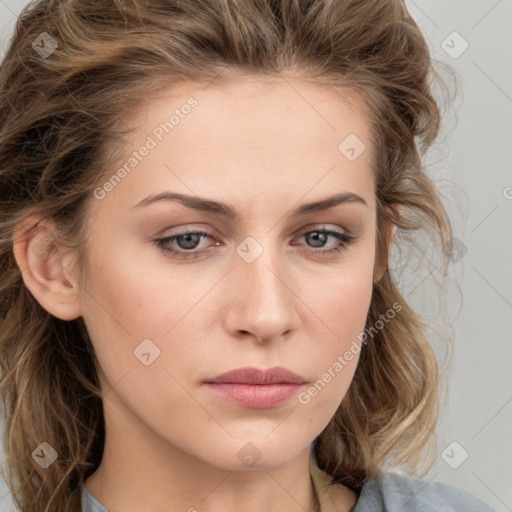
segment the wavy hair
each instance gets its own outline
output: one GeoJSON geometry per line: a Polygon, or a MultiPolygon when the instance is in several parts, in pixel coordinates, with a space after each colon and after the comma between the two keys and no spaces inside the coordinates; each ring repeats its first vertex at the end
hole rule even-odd
{"type": "MultiPolygon", "coordinates": [[[[441,109],[433,91],[433,79],[443,82],[433,64],[426,41],[402,0],[88,0],[43,0],[30,2],[21,12],[0,69],[0,389],[5,430],[6,481],[17,506],[25,512],[81,511],[79,487],[99,466],[106,436],[96,357],[83,320],[61,321],[42,308],[26,287],[13,255],[13,238],[17,224],[30,212],[52,220],[57,228],[55,242],[79,251],[81,269],[87,262],[86,253],[88,206],[91,195],[122,155],[129,130],[124,117],[153,95],[182,81],[220,82],[249,74],[275,78],[290,73],[337,90],[355,91],[363,100],[371,123],[377,208],[377,264],[389,253],[383,226],[390,220],[397,225],[394,245],[417,232],[429,232],[432,246],[440,247],[443,259],[442,272],[445,277],[453,245],[452,227],[440,191],[425,169],[424,156],[440,132],[441,109]],[[44,470],[30,455],[44,440],[59,453],[54,463],[44,470]],[[51,55],[40,56],[32,43],[44,32],[59,44],[51,55]]],[[[363,346],[353,381],[333,418],[311,446],[319,467],[338,481],[359,491],[366,479],[392,464],[406,464],[415,473],[427,451],[432,456],[439,405],[440,369],[426,332],[429,325],[406,302],[388,265],[383,278],[375,283],[366,325],[370,330],[395,303],[401,304],[394,317],[363,346]]]]}

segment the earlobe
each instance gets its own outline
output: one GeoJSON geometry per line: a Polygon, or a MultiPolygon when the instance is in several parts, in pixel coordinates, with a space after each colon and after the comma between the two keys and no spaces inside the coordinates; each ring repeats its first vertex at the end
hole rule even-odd
{"type": "Polygon", "coordinates": [[[18,224],[13,239],[13,250],[15,259],[21,271],[24,283],[34,297],[44,309],[54,316],[63,320],[74,320],[82,315],[79,299],[79,288],[70,271],[73,257],[69,250],[59,245],[55,226],[52,222],[42,221],[40,217],[33,215],[27,217],[18,224]]]}

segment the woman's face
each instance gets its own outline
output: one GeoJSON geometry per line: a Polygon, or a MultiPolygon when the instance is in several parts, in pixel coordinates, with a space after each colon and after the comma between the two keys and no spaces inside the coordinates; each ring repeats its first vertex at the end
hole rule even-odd
{"type": "Polygon", "coordinates": [[[148,102],[138,118],[140,125],[130,140],[125,158],[100,185],[90,203],[91,226],[88,241],[88,275],[80,298],[81,310],[100,364],[107,427],[112,435],[136,446],[151,443],[158,458],[168,447],[224,469],[269,468],[284,464],[299,456],[327,425],[350,385],[359,358],[359,334],[364,330],[374,279],[376,216],[368,127],[359,101],[297,79],[258,81],[250,78],[222,85],[183,84],[148,102]],[[264,369],[280,365],[303,377],[305,383],[291,388],[291,398],[264,402],[271,389],[204,385],[204,381],[230,370],[245,367],[264,369]],[[341,194],[356,194],[360,199],[333,204],[328,209],[305,206],[341,194]],[[161,194],[181,194],[187,200],[147,200],[161,194]],[[342,247],[335,233],[355,237],[342,247]],[[239,402],[226,398],[237,389],[243,395],[239,402]],[[172,236],[176,237],[158,245],[156,240],[172,236]],[[214,390],[227,389],[228,396],[214,390]]]}

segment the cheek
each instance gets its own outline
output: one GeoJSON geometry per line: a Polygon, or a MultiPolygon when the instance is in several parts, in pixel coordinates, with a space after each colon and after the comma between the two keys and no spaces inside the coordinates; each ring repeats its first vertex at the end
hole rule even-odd
{"type": "Polygon", "coordinates": [[[317,288],[313,293],[309,293],[308,300],[313,310],[328,328],[326,335],[330,333],[326,340],[333,340],[328,344],[333,348],[341,349],[355,337],[363,331],[371,301],[373,290],[373,268],[374,262],[370,246],[365,254],[363,251],[354,252],[349,259],[330,275],[330,279],[321,279],[317,288]]]}
{"type": "MultiPolygon", "coordinates": [[[[162,334],[165,315],[162,302],[154,299],[154,285],[144,273],[139,255],[122,240],[116,238],[115,233],[98,233],[94,235],[97,242],[88,254],[89,273],[81,303],[85,322],[101,368],[112,385],[129,371],[137,370],[143,365],[133,352],[145,339],[155,339],[162,334]]],[[[165,327],[167,331],[170,326],[170,320],[165,327]]]]}
{"type": "Polygon", "coordinates": [[[190,405],[190,395],[183,391],[178,382],[183,382],[183,377],[198,374],[197,364],[204,360],[205,354],[195,353],[203,337],[197,315],[208,299],[208,293],[220,278],[205,271],[199,278],[193,270],[185,271],[186,266],[171,266],[165,258],[157,257],[149,263],[146,251],[106,236],[96,245],[106,249],[93,251],[89,255],[91,275],[83,297],[83,317],[96,353],[99,365],[106,379],[107,389],[114,385],[119,394],[126,393],[126,403],[136,404],[142,411],[153,403],[152,417],[156,417],[170,405],[190,405]]]}
{"type": "Polygon", "coordinates": [[[91,276],[86,286],[88,293],[84,294],[83,301],[84,317],[88,318],[93,329],[96,324],[100,330],[98,339],[117,333],[113,340],[117,338],[136,345],[145,338],[161,337],[173,327],[186,313],[193,301],[197,302],[202,290],[207,287],[207,283],[184,279],[184,272],[178,267],[171,268],[164,258],[158,257],[157,253],[148,250],[147,243],[134,242],[114,239],[115,233],[111,238],[105,234],[98,242],[97,246],[104,249],[91,252],[89,256],[91,276]],[[155,259],[148,262],[148,253],[155,259]]]}
{"type": "MultiPolygon", "coordinates": [[[[90,258],[93,275],[84,298],[84,319],[93,344],[101,371],[105,405],[113,416],[118,415],[117,422],[127,421],[121,409],[126,408],[141,422],[161,426],[164,430],[170,428],[170,419],[175,417],[177,410],[187,411],[188,415],[200,417],[201,407],[191,398],[185,376],[194,374],[194,363],[189,344],[184,342],[184,336],[194,338],[194,325],[186,314],[201,290],[193,289],[205,287],[188,284],[187,291],[183,289],[183,278],[176,272],[165,273],[165,269],[143,268],[139,258],[113,246],[109,256],[97,253],[90,258]]],[[[180,421],[173,421],[176,431],[180,431],[180,421]]]]}
{"type": "Polygon", "coordinates": [[[321,349],[316,354],[318,373],[318,380],[313,389],[307,391],[304,404],[309,400],[323,403],[324,407],[332,414],[349,387],[358,364],[360,353],[363,348],[362,340],[373,291],[373,258],[361,255],[342,268],[330,282],[324,293],[317,293],[315,297],[310,297],[313,311],[318,312],[317,324],[321,330],[321,349]]]}

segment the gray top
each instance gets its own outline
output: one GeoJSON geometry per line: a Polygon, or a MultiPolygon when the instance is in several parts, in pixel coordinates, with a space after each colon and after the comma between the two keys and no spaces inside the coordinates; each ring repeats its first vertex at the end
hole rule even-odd
{"type": "MultiPolygon", "coordinates": [[[[379,477],[368,480],[364,485],[353,512],[489,512],[497,511],[468,492],[447,484],[436,482],[428,482],[392,473],[384,473],[379,477]]],[[[109,512],[91,494],[85,485],[82,485],[82,512],[109,512]]]]}

